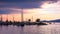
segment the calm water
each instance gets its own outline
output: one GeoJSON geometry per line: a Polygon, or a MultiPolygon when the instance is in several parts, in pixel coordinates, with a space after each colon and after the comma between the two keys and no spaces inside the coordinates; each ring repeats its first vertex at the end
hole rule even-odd
{"type": "Polygon", "coordinates": [[[23,27],[19,26],[20,27],[11,25],[7,26],[0,26],[0,34],[60,34],[60,24],[53,24],[51,25],[45,25],[41,26],[33,25],[27,26],[27,25],[23,27]]]}

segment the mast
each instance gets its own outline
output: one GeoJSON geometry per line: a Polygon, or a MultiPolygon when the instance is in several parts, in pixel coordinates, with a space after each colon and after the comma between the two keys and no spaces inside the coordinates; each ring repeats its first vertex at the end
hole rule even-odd
{"type": "Polygon", "coordinates": [[[7,13],[6,22],[8,22],[8,15],[7,13]]]}
{"type": "Polygon", "coordinates": [[[32,17],[32,23],[33,21],[33,15],[32,17]]]}
{"type": "Polygon", "coordinates": [[[2,14],[1,16],[1,23],[2,21],[2,14]]]}
{"type": "Polygon", "coordinates": [[[13,17],[13,23],[14,21],[14,15],[13,17]]]}
{"type": "Polygon", "coordinates": [[[23,7],[21,10],[21,22],[23,22],[23,7]]]}

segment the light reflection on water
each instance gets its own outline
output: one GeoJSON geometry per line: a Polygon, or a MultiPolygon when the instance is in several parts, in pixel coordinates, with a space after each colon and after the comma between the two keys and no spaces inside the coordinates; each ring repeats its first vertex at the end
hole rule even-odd
{"type": "Polygon", "coordinates": [[[26,24],[24,27],[18,26],[20,27],[11,25],[7,26],[0,26],[0,34],[60,34],[60,25],[55,25],[57,24],[53,25],[54,24],[50,25],[45,25],[41,26],[33,25],[27,26],[26,24]]]}

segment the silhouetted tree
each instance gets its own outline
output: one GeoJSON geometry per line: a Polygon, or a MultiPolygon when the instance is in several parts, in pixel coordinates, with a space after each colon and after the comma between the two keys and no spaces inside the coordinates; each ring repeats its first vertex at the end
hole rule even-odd
{"type": "Polygon", "coordinates": [[[40,19],[36,19],[36,22],[40,22],[40,19]]]}
{"type": "Polygon", "coordinates": [[[28,22],[31,22],[31,19],[28,19],[28,22]]]}
{"type": "Polygon", "coordinates": [[[8,20],[5,21],[8,22],[8,20]]]}

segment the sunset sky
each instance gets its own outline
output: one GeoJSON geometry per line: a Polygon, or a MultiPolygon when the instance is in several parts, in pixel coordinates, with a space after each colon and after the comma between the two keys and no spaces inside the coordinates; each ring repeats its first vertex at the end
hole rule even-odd
{"type": "Polygon", "coordinates": [[[14,18],[14,20],[17,21],[21,21],[21,12],[23,7],[24,20],[25,21],[28,19],[32,19],[33,16],[33,21],[34,21],[38,18],[42,20],[49,20],[60,19],[60,0],[0,0],[0,17],[1,15],[4,21],[7,19],[7,14],[8,16],[8,20],[11,21],[9,20],[13,21],[13,16],[14,18]]]}

